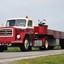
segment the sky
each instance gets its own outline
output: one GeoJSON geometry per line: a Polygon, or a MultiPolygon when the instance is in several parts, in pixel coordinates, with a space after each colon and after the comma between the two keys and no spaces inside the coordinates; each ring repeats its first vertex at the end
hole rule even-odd
{"type": "Polygon", "coordinates": [[[57,30],[62,31],[64,31],[64,0],[0,0],[0,25],[3,25],[1,24],[5,25],[7,20],[7,19],[12,18],[23,18],[27,16],[33,20],[36,26],[37,24],[38,26],[39,21],[38,20],[46,19],[46,24],[47,24],[49,29],[57,30]]]}

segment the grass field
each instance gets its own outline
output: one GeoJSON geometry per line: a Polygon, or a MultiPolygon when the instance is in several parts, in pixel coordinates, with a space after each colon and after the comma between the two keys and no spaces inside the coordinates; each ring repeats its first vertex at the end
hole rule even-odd
{"type": "Polygon", "coordinates": [[[31,59],[26,59],[13,62],[9,63],[12,64],[64,64],[64,55],[51,55],[49,56],[39,57],[31,59]]]}

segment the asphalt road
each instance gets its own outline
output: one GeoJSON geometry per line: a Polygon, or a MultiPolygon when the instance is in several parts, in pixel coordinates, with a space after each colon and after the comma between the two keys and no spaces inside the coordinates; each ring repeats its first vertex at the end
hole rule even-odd
{"type": "Polygon", "coordinates": [[[0,64],[2,63],[5,64],[5,62],[9,62],[17,60],[24,59],[33,58],[41,56],[45,56],[57,54],[64,54],[64,50],[44,50],[42,51],[36,51],[24,52],[0,52],[0,64]]]}

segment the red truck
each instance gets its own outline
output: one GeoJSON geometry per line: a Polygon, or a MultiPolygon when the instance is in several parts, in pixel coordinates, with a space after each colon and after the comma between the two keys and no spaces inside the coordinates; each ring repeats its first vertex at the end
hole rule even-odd
{"type": "Polygon", "coordinates": [[[5,50],[6,50],[9,45],[14,47],[15,46],[21,47],[20,48],[21,51],[30,51],[32,47],[39,47],[40,50],[45,49],[53,49],[56,45],[60,45],[63,50],[64,48],[64,32],[52,30],[48,29],[48,25],[44,25],[46,24],[40,22],[38,25],[39,26],[34,26],[34,22],[30,19],[27,17],[25,18],[14,18],[8,19],[6,23],[6,27],[0,27],[0,52],[4,51],[5,50]]]}

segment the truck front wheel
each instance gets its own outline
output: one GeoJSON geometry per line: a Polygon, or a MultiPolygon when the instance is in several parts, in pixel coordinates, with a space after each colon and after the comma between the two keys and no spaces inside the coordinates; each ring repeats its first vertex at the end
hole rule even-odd
{"type": "Polygon", "coordinates": [[[4,46],[0,46],[0,52],[3,52],[4,50],[4,46]]]}
{"type": "Polygon", "coordinates": [[[26,39],[25,37],[24,42],[20,47],[21,51],[30,51],[31,50],[30,41],[27,37],[26,39]]]}

